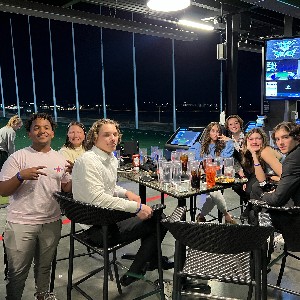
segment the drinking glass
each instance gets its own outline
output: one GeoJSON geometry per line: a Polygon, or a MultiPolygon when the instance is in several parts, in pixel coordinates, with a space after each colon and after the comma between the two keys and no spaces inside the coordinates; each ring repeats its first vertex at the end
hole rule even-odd
{"type": "Polygon", "coordinates": [[[223,172],[223,158],[221,157],[215,157],[214,159],[214,163],[215,162],[217,163],[216,170],[216,176],[218,177],[222,176],[223,172]]]}
{"type": "Polygon", "coordinates": [[[171,175],[172,173],[172,162],[168,161],[163,161],[162,164],[162,182],[165,183],[170,183],[172,179],[171,175]]]}
{"type": "Polygon", "coordinates": [[[188,164],[190,164],[191,182],[191,187],[194,188],[200,188],[200,185],[201,171],[199,167],[200,163],[199,161],[192,161],[188,164]]]}
{"type": "Polygon", "coordinates": [[[213,188],[211,187],[215,186],[216,168],[217,164],[214,162],[210,162],[212,163],[207,163],[206,166],[205,170],[206,178],[207,187],[209,188],[213,188]]]}
{"type": "Polygon", "coordinates": [[[210,155],[204,155],[203,158],[202,163],[203,161],[203,168],[205,172],[206,166],[208,163],[212,163],[212,156],[210,155]]]}
{"type": "Polygon", "coordinates": [[[140,159],[140,165],[143,165],[147,160],[147,148],[141,148],[139,149],[140,159]]]}
{"type": "Polygon", "coordinates": [[[158,153],[156,153],[159,148],[158,146],[151,146],[151,158],[154,162],[156,160],[157,154],[158,153]]]}
{"type": "Polygon", "coordinates": [[[228,157],[230,158],[224,158],[224,176],[228,178],[234,178],[235,174],[234,165],[234,158],[232,157],[228,157]]]}
{"type": "Polygon", "coordinates": [[[121,157],[120,154],[120,150],[115,150],[113,153],[116,158],[117,158],[118,162],[118,168],[120,168],[120,161],[121,157]]]}
{"type": "Polygon", "coordinates": [[[188,155],[186,152],[182,152],[180,156],[180,160],[182,164],[182,172],[185,173],[187,172],[188,155]]]}
{"type": "Polygon", "coordinates": [[[181,164],[181,163],[177,161],[173,161],[175,162],[172,162],[172,182],[175,184],[177,184],[181,182],[182,169],[181,164]]]}
{"type": "Polygon", "coordinates": [[[163,168],[162,164],[167,161],[166,160],[165,158],[164,158],[162,158],[158,160],[157,163],[157,171],[158,181],[161,182],[162,182],[163,178],[163,168]]]}

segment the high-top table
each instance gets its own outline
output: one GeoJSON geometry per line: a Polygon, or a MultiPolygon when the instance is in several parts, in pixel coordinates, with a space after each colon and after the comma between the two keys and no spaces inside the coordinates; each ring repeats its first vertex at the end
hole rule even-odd
{"type": "Polygon", "coordinates": [[[172,184],[163,184],[154,179],[151,179],[151,177],[146,171],[140,170],[139,171],[133,170],[118,170],[118,176],[129,180],[135,182],[139,184],[139,194],[141,198],[141,202],[146,205],[146,189],[147,187],[160,192],[161,194],[161,203],[164,204],[164,194],[166,194],[177,199],[178,201],[178,206],[186,206],[186,199],[190,197],[190,210],[191,220],[195,220],[196,210],[195,203],[195,199],[197,195],[204,194],[214,191],[219,190],[223,190],[227,188],[231,188],[233,184],[227,184],[225,185],[221,184],[217,184],[212,188],[208,188],[204,184],[200,189],[190,188],[186,191],[180,191],[176,190],[172,184]]]}

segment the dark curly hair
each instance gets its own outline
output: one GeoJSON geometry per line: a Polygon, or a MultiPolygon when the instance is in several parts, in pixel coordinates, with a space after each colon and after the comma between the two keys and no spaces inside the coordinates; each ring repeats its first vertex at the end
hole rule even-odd
{"type": "Polygon", "coordinates": [[[283,129],[289,133],[289,136],[293,137],[293,139],[299,142],[300,142],[300,126],[298,125],[294,122],[281,122],[273,129],[272,136],[271,136],[274,142],[276,142],[275,139],[275,134],[278,130],[283,129]]]}
{"type": "Polygon", "coordinates": [[[79,127],[84,131],[84,135],[85,137],[82,143],[82,147],[86,150],[87,150],[87,141],[86,139],[87,135],[85,125],[81,123],[76,121],[73,121],[68,125],[67,130],[66,142],[64,144],[65,147],[69,148],[74,149],[74,145],[69,141],[68,132],[71,126],[75,125],[79,127]]]}
{"type": "Polygon", "coordinates": [[[50,115],[46,113],[38,113],[36,114],[32,114],[30,118],[25,122],[24,126],[27,132],[30,132],[30,129],[32,124],[34,120],[39,119],[43,119],[48,120],[51,125],[53,132],[56,129],[57,125],[54,121],[51,115],[50,115]]]}
{"type": "MultiPolygon", "coordinates": [[[[220,133],[221,134],[222,133],[222,129],[220,124],[217,122],[212,122],[205,128],[201,142],[201,151],[200,155],[202,156],[208,154],[209,154],[209,145],[211,142],[210,132],[213,126],[217,126],[220,133]]],[[[222,153],[221,152],[225,147],[225,142],[220,140],[218,140],[214,142],[216,146],[215,155],[218,156],[222,153]]]]}
{"type": "Polygon", "coordinates": [[[120,130],[119,123],[116,122],[116,121],[109,119],[99,119],[98,121],[94,122],[87,135],[87,150],[90,150],[94,145],[96,140],[97,140],[100,129],[104,124],[111,124],[115,125],[116,128],[119,136],[118,137],[118,143],[120,143],[122,135],[120,130]]]}

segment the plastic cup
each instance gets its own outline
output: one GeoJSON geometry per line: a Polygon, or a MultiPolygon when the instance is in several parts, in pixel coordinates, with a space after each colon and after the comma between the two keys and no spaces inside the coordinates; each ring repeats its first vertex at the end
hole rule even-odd
{"type": "Polygon", "coordinates": [[[140,159],[140,165],[143,165],[147,160],[147,148],[141,148],[139,149],[140,159]]]}
{"type": "Polygon", "coordinates": [[[172,162],[172,182],[175,184],[177,184],[181,182],[181,178],[182,172],[181,163],[176,161],[172,162]]]}
{"type": "Polygon", "coordinates": [[[216,163],[208,163],[205,170],[206,178],[207,188],[211,188],[215,186],[216,182],[215,183],[216,171],[216,163]]]}

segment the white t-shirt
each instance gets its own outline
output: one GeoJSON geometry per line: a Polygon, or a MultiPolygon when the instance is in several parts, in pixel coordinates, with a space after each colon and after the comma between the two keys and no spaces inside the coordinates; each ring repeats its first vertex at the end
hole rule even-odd
{"type": "Polygon", "coordinates": [[[0,173],[0,181],[5,181],[16,175],[16,173],[24,169],[40,166],[47,166],[40,170],[48,175],[39,175],[38,180],[25,180],[15,192],[14,194],[9,197],[9,205],[7,209],[7,220],[13,223],[26,224],[43,224],[53,222],[60,219],[61,213],[59,205],[53,196],[53,192],[61,191],[61,183],[67,183],[71,177],[66,171],[67,160],[60,154],[52,149],[47,153],[35,151],[32,147],[27,147],[12,154],[5,162],[0,173]]]}

